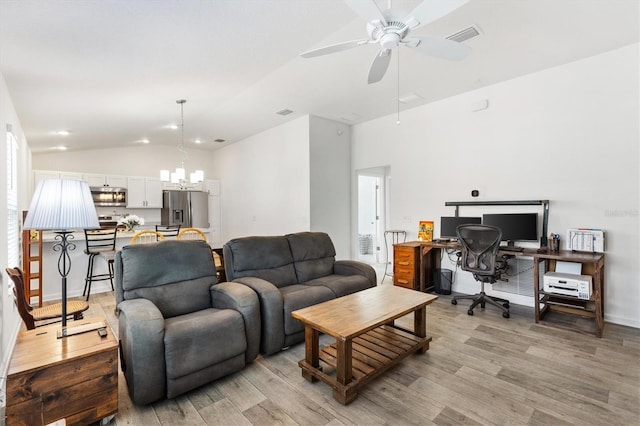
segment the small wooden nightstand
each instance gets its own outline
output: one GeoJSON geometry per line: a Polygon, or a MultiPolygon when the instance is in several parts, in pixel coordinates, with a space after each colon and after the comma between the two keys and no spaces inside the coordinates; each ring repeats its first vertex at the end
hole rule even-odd
{"type": "Polygon", "coordinates": [[[118,405],[118,343],[112,331],[103,318],[92,318],[73,322],[69,324],[75,327],[84,324],[102,322],[106,325],[107,337],[100,337],[97,330],[58,339],[56,335],[62,325],[56,324],[37,328],[19,334],[8,369],[6,419],[7,425],[42,425],[65,419],[67,425],[86,425],[117,413],[118,405]]]}

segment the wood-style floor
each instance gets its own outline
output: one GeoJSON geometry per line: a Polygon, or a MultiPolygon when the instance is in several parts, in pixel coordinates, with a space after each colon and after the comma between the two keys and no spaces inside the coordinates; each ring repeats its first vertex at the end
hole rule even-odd
{"type": "MultiPolygon", "coordinates": [[[[412,355],[365,387],[353,403],[344,407],[332,398],[331,389],[323,383],[308,383],[302,378],[297,362],[304,357],[304,344],[298,344],[283,352],[266,358],[260,357],[241,371],[174,399],[140,407],[131,404],[123,374],[119,378],[119,411],[112,424],[120,425],[403,425],[408,424],[431,425],[640,425],[640,330],[606,323],[602,339],[535,323],[532,309],[512,306],[511,319],[504,319],[498,311],[488,308],[468,317],[465,301],[456,306],[450,305],[450,295],[441,297],[427,309],[427,331],[433,338],[428,353],[412,355]]],[[[105,315],[116,335],[118,331],[113,292],[91,295],[91,306],[85,317],[105,315]]],[[[328,336],[322,336],[321,342],[328,343],[328,336]]]]}

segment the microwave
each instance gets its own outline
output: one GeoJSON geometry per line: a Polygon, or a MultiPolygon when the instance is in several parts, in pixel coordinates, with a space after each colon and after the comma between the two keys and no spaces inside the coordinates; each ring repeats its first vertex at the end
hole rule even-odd
{"type": "Polygon", "coordinates": [[[126,198],[127,192],[126,188],[106,187],[91,187],[90,189],[95,206],[115,206],[126,207],[126,198]]]}

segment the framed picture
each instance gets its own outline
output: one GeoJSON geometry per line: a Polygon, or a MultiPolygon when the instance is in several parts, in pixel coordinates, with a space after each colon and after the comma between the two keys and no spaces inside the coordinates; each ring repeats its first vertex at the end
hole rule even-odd
{"type": "Polygon", "coordinates": [[[420,221],[419,224],[418,236],[418,240],[422,241],[426,241],[428,242],[432,241],[433,237],[434,221],[420,221]]]}

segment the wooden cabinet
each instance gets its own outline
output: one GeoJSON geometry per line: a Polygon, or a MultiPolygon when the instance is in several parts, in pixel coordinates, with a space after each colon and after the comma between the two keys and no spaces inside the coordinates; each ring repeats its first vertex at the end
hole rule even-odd
{"type": "Polygon", "coordinates": [[[128,193],[127,194],[127,208],[162,208],[162,181],[158,178],[134,177],[129,177],[127,184],[128,193]]]}
{"type": "Polygon", "coordinates": [[[104,186],[118,188],[127,188],[127,176],[109,175],[89,173],[85,173],[83,176],[83,180],[87,181],[90,187],[99,187],[104,186]]]}
{"type": "Polygon", "coordinates": [[[412,289],[419,289],[419,255],[420,245],[409,243],[402,243],[400,244],[394,244],[394,250],[393,277],[394,285],[412,289]]]}
{"type": "MultiPolygon", "coordinates": [[[[591,319],[595,322],[593,334],[601,338],[604,326],[604,261],[605,257],[603,253],[584,253],[568,251],[560,251],[534,255],[534,304],[535,322],[545,321],[545,315],[549,312],[559,312],[591,319]],[[590,275],[592,279],[592,292],[590,300],[583,300],[576,297],[547,292],[540,288],[542,284],[540,275],[547,271],[554,271],[558,261],[582,263],[582,275],[590,275]],[[544,259],[544,270],[540,271],[539,264],[544,259]]],[[[572,326],[550,321],[544,323],[563,328],[568,328],[578,331],[585,331],[572,326]]]]}
{"type": "MultiPolygon", "coordinates": [[[[19,333],[10,362],[6,382],[6,425],[36,425],[47,424],[63,419],[66,425],[87,425],[117,413],[118,407],[118,343],[111,329],[107,326],[107,337],[101,338],[96,330],[59,339],[56,332],[62,327],[59,323],[19,333]]],[[[71,322],[68,326],[105,321],[101,318],[71,322]]]]}

